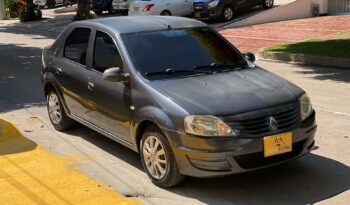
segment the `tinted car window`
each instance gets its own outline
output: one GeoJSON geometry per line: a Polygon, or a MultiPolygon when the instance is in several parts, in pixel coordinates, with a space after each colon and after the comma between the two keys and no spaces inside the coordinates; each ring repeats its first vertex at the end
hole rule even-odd
{"type": "Polygon", "coordinates": [[[95,40],[94,49],[93,68],[98,71],[103,73],[105,70],[109,68],[116,67],[122,68],[123,66],[122,60],[117,48],[113,40],[108,34],[98,31],[97,31],[95,40]]]}
{"type": "MultiPolygon", "coordinates": [[[[159,31],[125,34],[122,35],[123,40],[132,59],[137,69],[143,74],[161,71],[167,69],[185,69],[192,70],[196,66],[201,66],[213,64],[230,65],[247,64],[241,56],[239,52],[234,49],[217,34],[208,28],[189,28],[187,29],[172,29],[159,31]]],[[[172,77],[175,75],[162,75],[157,78],[162,78],[172,77]]],[[[184,72],[180,75],[191,75],[191,72],[184,72]]]]}
{"type": "Polygon", "coordinates": [[[65,44],[64,53],[64,57],[73,61],[79,63],[83,65],[86,65],[86,58],[88,46],[89,39],[91,31],[91,29],[85,28],[76,28],[70,35],[67,39],[65,44]]]}

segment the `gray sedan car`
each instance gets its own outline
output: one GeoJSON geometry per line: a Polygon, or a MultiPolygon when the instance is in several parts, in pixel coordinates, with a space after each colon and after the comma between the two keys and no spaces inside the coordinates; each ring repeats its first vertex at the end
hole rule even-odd
{"type": "Polygon", "coordinates": [[[47,106],[50,119],[54,127],[60,131],[67,130],[78,122],[114,140],[139,153],[144,167],[153,183],[161,187],[171,187],[181,182],[185,176],[204,177],[220,176],[262,168],[300,157],[311,151],[314,145],[314,136],[316,131],[315,114],[308,96],[302,89],[282,78],[257,66],[253,62],[255,58],[252,53],[241,53],[222,36],[202,22],[185,18],[177,17],[145,16],[141,17],[126,17],[104,18],[73,23],[66,27],[53,45],[43,50],[43,62],[42,79],[44,92],[47,97],[47,106]]]}

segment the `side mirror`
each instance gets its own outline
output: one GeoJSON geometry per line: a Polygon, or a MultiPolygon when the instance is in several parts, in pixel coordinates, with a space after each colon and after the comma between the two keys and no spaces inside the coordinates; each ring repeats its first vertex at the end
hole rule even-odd
{"type": "Polygon", "coordinates": [[[115,68],[110,68],[105,70],[103,74],[103,79],[107,81],[114,82],[118,82],[127,81],[127,75],[122,73],[122,70],[118,67],[113,67],[115,68]]]}
{"type": "Polygon", "coordinates": [[[254,62],[256,59],[254,54],[250,52],[245,52],[247,53],[243,53],[243,56],[248,60],[252,62],[254,62]]]}

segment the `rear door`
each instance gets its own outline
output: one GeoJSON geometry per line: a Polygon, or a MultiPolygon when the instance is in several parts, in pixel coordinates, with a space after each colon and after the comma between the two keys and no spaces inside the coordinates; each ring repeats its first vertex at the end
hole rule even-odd
{"type": "Polygon", "coordinates": [[[244,9],[257,5],[257,2],[261,0],[237,0],[237,5],[238,9],[244,9]]]}
{"type": "Polygon", "coordinates": [[[55,65],[56,74],[60,82],[61,86],[60,88],[63,94],[64,101],[67,106],[69,113],[85,120],[89,119],[87,111],[86,94],[86,60],[88,58],[87,54],[89,41],[91,33],[91,28],[82,28],[78,27],[73,30],[67,38],[65,42],[62,55],[57,61],[52,64],[55,65]]]}
{"type": "Polygon", "coordinates": [[[179,0],[182,1],[180,5],[181,5],[181,12],[182,10],[181,16],[186,16],[192,14],[193,10],[193,0],[179,0]]]}
{"type": "Polygon", "coordinates": [[[124,64],[118,48],[113,39],[108,33],[100,31],[96,31],[93,46],[92,63],[87,76],[87,98],[91,104],[90,109],[90,122],[106,131],[121,140],[128,143],[132,142],[130,135],[130,124],[132,117],[132,111],[130,110],[131,102],[131,90],[129,86],[121,82],[110,82],[103,80],[103,73],[107,68],[118,67],[122,69],[124,64]]]}

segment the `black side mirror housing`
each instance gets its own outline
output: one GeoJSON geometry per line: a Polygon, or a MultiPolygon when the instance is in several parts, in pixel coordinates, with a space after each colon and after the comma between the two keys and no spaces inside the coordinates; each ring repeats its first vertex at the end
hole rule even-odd
{"type": "Polygon", "coordinates": [[[254,54],[250,52],[245,52],[247,53],[243,53],[243,56],[248,60],[252,62],[255,62],[256,59],[254,54]]]}
{"type": "Polygon", "coordinates": [[[105,70],[103,74],[103,79],[107,81],[114,82],[124,82],[128,81],[128,74],[123,74],[121,69],[118,67],[113,67],[115,68],[110,68],[105,70]]]}

